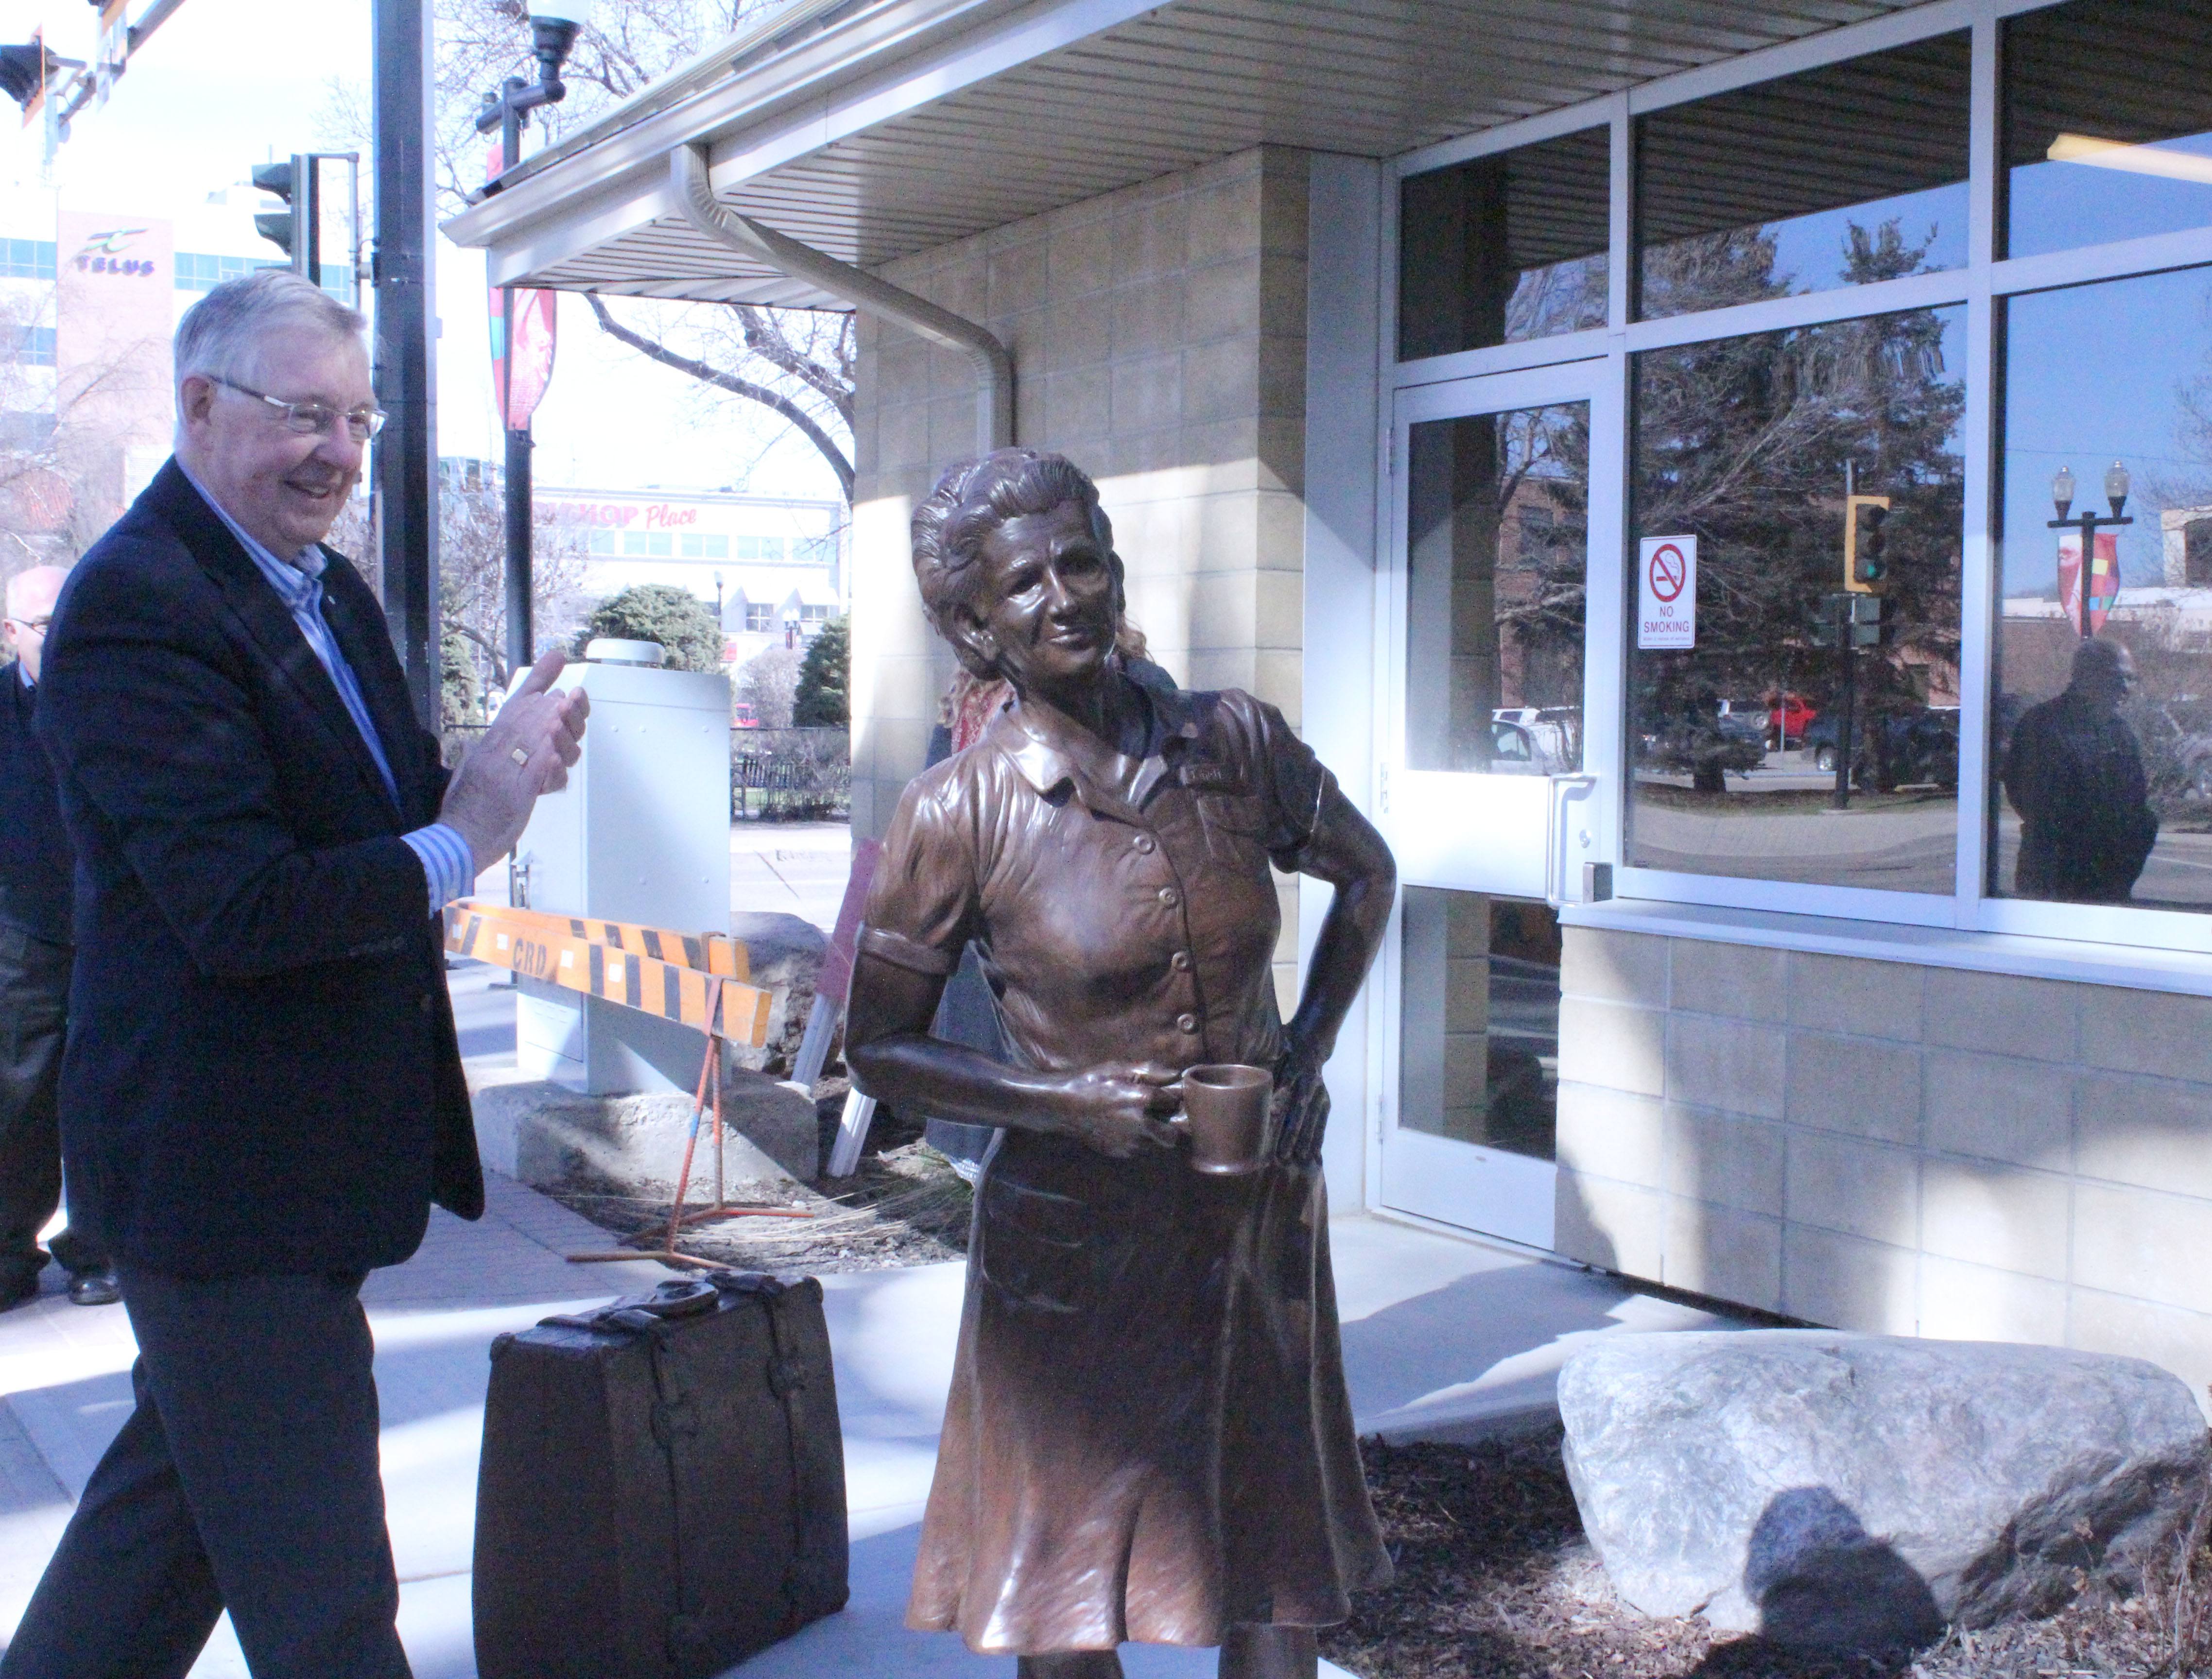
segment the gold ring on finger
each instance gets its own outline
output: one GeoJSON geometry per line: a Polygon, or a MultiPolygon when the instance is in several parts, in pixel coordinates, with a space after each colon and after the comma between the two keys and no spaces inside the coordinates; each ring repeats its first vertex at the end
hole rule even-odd
{"type": "Polygon", "coordinates": [[[526,767],[529,760],[529,755],[526,749],[519,746],[512,749],[509,755],[514,763],[520,767],[526,767]]]}

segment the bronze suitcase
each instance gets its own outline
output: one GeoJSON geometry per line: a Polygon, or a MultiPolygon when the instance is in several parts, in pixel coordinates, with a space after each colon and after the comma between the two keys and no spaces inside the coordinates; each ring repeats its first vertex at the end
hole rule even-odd
{"type": "Polygon", "coordinates": [[[704,1679],[844,1605],[848,1596],[848,1530],[841,1432],[819,1282],[725,1271],[662,1283],[652,1296],[626,1298],[586,1318],[556,1318],[494,1343],[479,1476],[474,1564],[474,1636],[480,1679],[704,1679]]]}

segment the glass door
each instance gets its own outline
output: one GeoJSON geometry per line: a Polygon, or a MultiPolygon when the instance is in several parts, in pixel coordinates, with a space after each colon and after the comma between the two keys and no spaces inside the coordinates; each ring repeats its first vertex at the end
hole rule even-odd
{"type": "Polygon", "coordinates": [[[1406,888],[1383,967],[1396,1089],[1386,1096],[1381,1180],[1383,1205],[1534,1246],[1552,1246],[1560,954],[1557,906],[1589,837],[1587,706],[1593,421],[1611,421],[1603,361],[1417,388],[1399,393],[1392,460],[1395,530],[1382,616],[1390,631],[1382,706],[1382,818],[1406,888]]]}

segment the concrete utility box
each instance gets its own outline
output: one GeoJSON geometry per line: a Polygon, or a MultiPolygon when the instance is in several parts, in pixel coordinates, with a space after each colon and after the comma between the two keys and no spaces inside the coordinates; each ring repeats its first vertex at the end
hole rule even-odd
{"type": "MultiPolygon", "coordinates": [[[[684,933],[727,930],[730,912],[730,684],[726,677],[593,658],[569,667],[556,687],[583,688],[592,705],[580,758],[564,791],[541,797],[516,850],[520,895],[535,910],[647,924],[684,933]]],[[[518,987],[517,1064],[521,1074],[593,1094],[694,1088],[705,1046],[698,1032],[593,997],[526,979],[518,987]]],[[[615,643],[611,649],[634,657],[658,655],[653,644],[615,643]]]]}

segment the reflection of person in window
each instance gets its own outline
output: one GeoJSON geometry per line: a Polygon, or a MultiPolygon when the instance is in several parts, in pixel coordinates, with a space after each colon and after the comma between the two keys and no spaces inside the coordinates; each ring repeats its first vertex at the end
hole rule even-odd
{"type": "Polygon", "coordinates": [[[2127,901],[2155,840],[2159,821],[2150,808],[2138,742],[2119,710],[2137,680],[2132,655],[2120,642],[2083,640],[2075,652],[2069,686],[2061,694],[2027,710],[2014,727],[2002,770],[2004,789],[2023,820],[2022,842],[2015,870],[2014,889],[2020,896],[2075,901],[2127,901]]]}

